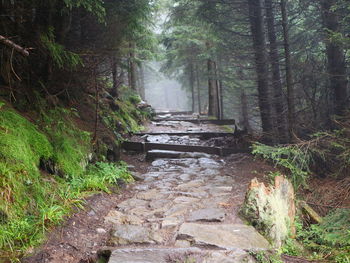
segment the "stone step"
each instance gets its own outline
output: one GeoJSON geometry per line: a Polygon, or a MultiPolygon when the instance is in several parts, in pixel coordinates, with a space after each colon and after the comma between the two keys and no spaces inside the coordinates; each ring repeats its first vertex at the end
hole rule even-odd
{"type": "Polygon", "coordinates": [[[109,260],[109,263],[178,263],[188,262],[195,263],[228,263],[255,262],[251,256],[245,250],[235,249],[222,251],[218,250],[205,250],[197,248],[124,248],[122,249],[117,249],[113,251],[109,260]]]}
{"type": "Polygon", "coordinates": [[[158,159],[172,159],[191,158],[198,158],[196,159],[203,158],[208,158],[211,156],[205,153],[193,152],[167,151],[169,150],[151,150],[147,152],[146,157],[147,160],[151,161],[158,159]]]}
{"type": "Polygon", "coordinates": [[[191,246],[202,247],[207,247],[221,249],[240,249],[244,250],[255,249],[269,249],[270,245],[266,239],[256,231],[254,227],[241,224],[210,224],[188,223],[183,223],[178,231],[177,240],[187,241],[191,246]]]}

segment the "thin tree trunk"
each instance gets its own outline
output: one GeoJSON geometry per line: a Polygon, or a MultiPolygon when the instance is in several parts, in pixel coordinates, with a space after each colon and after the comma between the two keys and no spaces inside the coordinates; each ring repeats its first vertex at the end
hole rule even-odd
{"type": "Polygon", "coordinates": [[[288,17],[286,5],[287,4],[286,0],[281,0],[280,5],[281,5],[282,21],[283,35],[285,62],[286,77],[287,95],[288,115],[289,133],[289,137],[291,141],[295,137],[293,136],[295,129],[295,96],[293,80],[293,74],[291,64],[291,56],[289,40],[288,23],[288,17]]]}
{"type": "Polygon", "coordinates": [[[215,77],[215,70],[216,66],[214,61],[210,59],[207,60],[208,74],[208,84],[209,104],[208,115],[211,116],[218,117],[219,113],[218,96],[218,90],[217,83],[215,77]]]}
{"type": "Polygon", "coordinates": [[[136,92],[137,92],[137,66],[135,60],[136,57],[135,52],[135,45],[134,43],[130,43],[129,46],[130,50],[129,57],[129,85],[132,90],[136,92]]]}
{"type": "Polygon", "coordinates": [[[144,97],[146,97],[145,92],[145,75],[144,64],[142,63],[140,67],[140,88],[139,86],[140,91],[140,95],[142,99],[143,100],[147,99],[144,97]]]}
{"type": "Polygon", "coordinates": [[[198,65],[196,65],[196,76],[197,88],[197,92],[198,108],[198,113],[201,114],[201,98],[200,83],[200,79],[198,65]]]}
{"type": "Polygon", "coordinates": [[[118,98],[118,85],[119,87],[118,81],[117,60],[116,55],[113,55],[112,58],[111,65],[112,73],[112,77],[113,81],[111,95],[114,98],[118,98]]]}
{"type": "Polygon", "coordinates": [[[188,65],[189,75],[189,84],[191,91],[192,110],[192,113],[196,112],[195,111],[195,81],[194,66],[192,61],[190,60],[188,65]]]}
{"type": "Polygon", "coordinates": [[[269,105],[271,101],[269,91],[268,78],[267,57],[265,37],[265,33],[263,27],[263,21],[261,4],[260,0],[248,0],[249,14],[249,18],[251,27],[251,31],[253,40],[253,45],[255,56],[256,71],[257,75],[258,97],[260,111],[261,115],[262,127],[264,134],[268,142],[273,142],[274,133],[271,110],[270,105],[269,105]]]}
{"type": "Polygon", "coordinates": [[[241,111],[244,129],[250,134],[252,133],[252,129],[250,125],[249,120],[248,106],[247,97],[245,92],[243,88],[241,91],[241,111]]]}
{"type": "Polygon", "coordinates": [[[280,143],[288,143],[288,130],[284,104],[282,82],[280,72],[279,58],[277,40],[275,28],[274,8],[271,0],[265,0],[265,4],[267,20],[268,36],[270,44],[270,50],[269,55],[271,64],[272,72],[272,80],[273,94],[274,98],[273,103],[275,108],[276,116],[276,121],[279,140],[280,143]]]}
{"type": "Polygon", "coordinates": [[[333,107],[334,113],[338,115],[343,115],[347,108],[348,99],[347,88],[348,83],[346,73],[346,68],[344,52],[343,48],[337,43],[333,42],[331,39],[331,35],[340,31],[339,19],[333,8],[337,2],[334,0],[321,0],[321,6],[323,13],[323,21],[326,31],[326,51],[328,67],[329,85],[330,90],[334,94],[333,107]]]}

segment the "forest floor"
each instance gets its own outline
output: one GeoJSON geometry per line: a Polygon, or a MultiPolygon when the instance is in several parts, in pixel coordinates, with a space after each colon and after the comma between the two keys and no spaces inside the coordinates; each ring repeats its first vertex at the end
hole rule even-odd
{"type": "MultiPolygon", "coordinates": [[[[128,163],[137,181],[120,189],[115,189],[114,194],[97,194],[86,199],[86,210],[78,210],[62,225],[53,230],[48,236],[47,241],[30,256],[22,261],[26,263],[42,262],[63,263],[108,262],[98,258],[102,255],[107,255],[110,263],[145,262],[166,262],[170,263],[195,262],[240,262],[244,259],[252,260],[246,250],[268,249],[268,243],[254,228],[246,225],[239,217],[239,209],[243,201],[249,183],[255,176],[263,180],[264,175],[275,169],[247,154],[234,154],[227,157],[221,157],[204,154],[198,154],[189,158],[171,159],[160,158],[153,161],[146,161],[145,154],[128,153],[124,152],[121,159],[128,163]]],[[[223,131],[222,127],[211,125],[200,125],[191,123],[166,121],[162,123],[149,123],[146,128],[148,132],[190,131],[223,131]]],[[[204,144],[199,138],[183,137],[175,137],[179,143],[204,144]]],[[[148,137],[147,140],[171,140],[173,144],[174,137],[148,137]]],[[[298,262],[294,258],[285,262],[298,262]]]]}

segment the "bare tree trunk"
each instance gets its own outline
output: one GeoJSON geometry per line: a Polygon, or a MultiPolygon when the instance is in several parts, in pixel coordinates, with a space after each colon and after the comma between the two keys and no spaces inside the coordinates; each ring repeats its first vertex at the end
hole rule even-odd
{"type": "Polygon", "coordinates": [[[339,115],[343,115],[347,108],[348,99],[347,88],[348,80],[347,82],[346,70],[345,57],[343,48],[337,43],[336,43],[331,40],[331,36],[333,33],[338,33],[340,30],[339,18],[333,9],[336,3],[336,0],[321,0],[321,6],[323,13],[323,21],[326,31],[326,51],[328,67],[329,83],[329,87],[331,91],[334,95],[333,108],[335,114],[339,115]]]}
{"type": "Polygon", "coordinates": [[[199,69],[197,64],[196,66],[196,76],[197,88],[197,92],[198,108],[198,113],[201,114],[201,95],[200,86],[200,82],[199,69]]]}
{"type": "Polygon", "coordinates": [[[272,72],[272,79],[273,95],[274,99],[273,101],[275,109],[276,115],[276,122],[279,140],[280,143],[288,143],[288,133],[287,120],[285,114],[285,109],[284,104],[282,82],[280,72],[279,58],[277,40],[275,28],[275,24],[274,9],[271,0],[265,0],[265,4],[267,20],[268,36],[270,44],[270,51],[269,55],[271,64],[272,72]]]}
{"type": "Polygon", "coordinates": [[[218,96],[218,91],[217,82],[215,78],[215,76],[216,66],[214,61],[210,59],[207,60],[208,74],[208,84],[209,104],[209,108],[208,115],[211,116],[218,117],[219,113],[218,96]]]}
{"type": "Polygon", "coordinates": [[[140,85],[139,89],[140,95],[143,101],[144,100],[146,99],[145,88],[145,77],[144,64],[142,63],[140,67],[140,85]]]}
{"type": "Polygon", "coordinates": [[[260,0],[248,0],[249,14],[249,18],[251,26],[251,30],[253,41],[253,45],[255,56],[255,60],[257,76],[258,94],[259,106],[261,115],[262,127],[265,136],[268,142],[273,142],[274,134],[273,124],[270,104],[271,102],[269,91],[268,78],[267,57],[265,37],[265,34],[263,26],[263,21],[261,4],[260,0]]]}
{"type": "Polygon", "coordinates": [[[190,60],[188,62],[189,84],[191,91],[192,111],[192,113],[195,112],[195,78],[194,67],[193,63],[190,58],[190,60]]]}
{"type": "Polygon", "coordinates": [[[250,134],[252,133],[252,129],[250,125],[249,120],[248,106],[247,97],[245,92],[243,88],[241,91],[241,111],[244,129],[250,134]]]}
{"type": "Polygon", "coordinates": [[[289,137],[291,141],[295,137],[293,136],[295,129],[295,96],[293,80],[293,74],[291,64],[291,56],[289,40],[288,23],[288,17],[286,5],[287,4],[286,0],[281,0],[280,4],[281,6],[282,20],[283,34],[285,62],[286,77],[287,95],[288,115],[289,133],[289,137]]]}
{"type": "Polygon", "coordinates": [[[111,94],[113,98],[118,98],[118,85],[119,87],[118,78],[118,71],[117,69],[118,65],[116,55],[113,55],[112,58],[111,64],[112,74],[112,78],[113,82],[112,87],[111,94]]]}
{"type": "Polygon", "coordinates": [[[129,57],[129,84],[130,88],[136,92],[137,92],[137,66],[135,60],[136,57],[135,52],[135,48],[136,48],[134,43],[130,43],[129,46],[130,50],[129,57]]]}

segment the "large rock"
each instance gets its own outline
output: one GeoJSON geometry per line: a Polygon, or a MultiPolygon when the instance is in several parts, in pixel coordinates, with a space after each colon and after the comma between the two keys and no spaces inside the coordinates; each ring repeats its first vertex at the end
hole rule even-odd
{"type": "Polygon", "coordinates": [[[163,249],[151,248],[137,249],[133,249],[121,249],[113,251],[109,261],[109,263],[155,263],[155,262],[159,263],[180,262],[176,260],[181,257],[189,257],[192,255],[200,254],[202,252],[196,248],[187,248],[163,249]],[[173,257],[174,261],[170,261],[173,257]]]}
{"type": "Polygon", "coordinates": [[[163,241],[161,236],[160,236],[155,232],[142,226],[130,225],[119,225],[121,226],[117,226],[110,240],[110,244],[115,246],[133,244],[158,244],[162,242],[163,241]]]}
{"type": "Polygon", "coordinates": [[[269,244],[266,239],[259,234],[253,227],[239,224],[218,225],[189,223],[185,223],[180,227],[177,238],[179,240],[186,240],[190,241],[193,246],[214,247],[224,249],[269,249],[269,244]]]}
{"type": "Polygon", "coordinates": [[[192,222],[198,221],[213,222],[220,222],[224,220],[225,216],[225,211],[224,209],[216,208],[205,208],[207,209],[203,209],[197,210],[191,213],[188,218],[187,221],[192,222]]]}
{"type": "Polygon", "coordinates": [[[241,211],[245,218],[260,231],[273,243],[274,247],[280,247],[289,235],[293,235],[295,232],[294,222],[295,216],[295,211],[294,192],[292,184],[285,178],[281,176],[275,178],[275,186],[267,186],[263,183],[259,183],[257,179],[252,180],[245,198],[245,201],[241,209],[241,211]]]}
{"type": "Polygon", "coordinates": [[[125,249],[120,249],[113,251],[109,261],[109,263],[161,263],[182,262],[205,263],[232,263],[253,262],[247,252],[241,250],[225,251],[201,250],[197,248],[127,248],[125,249]]]}

